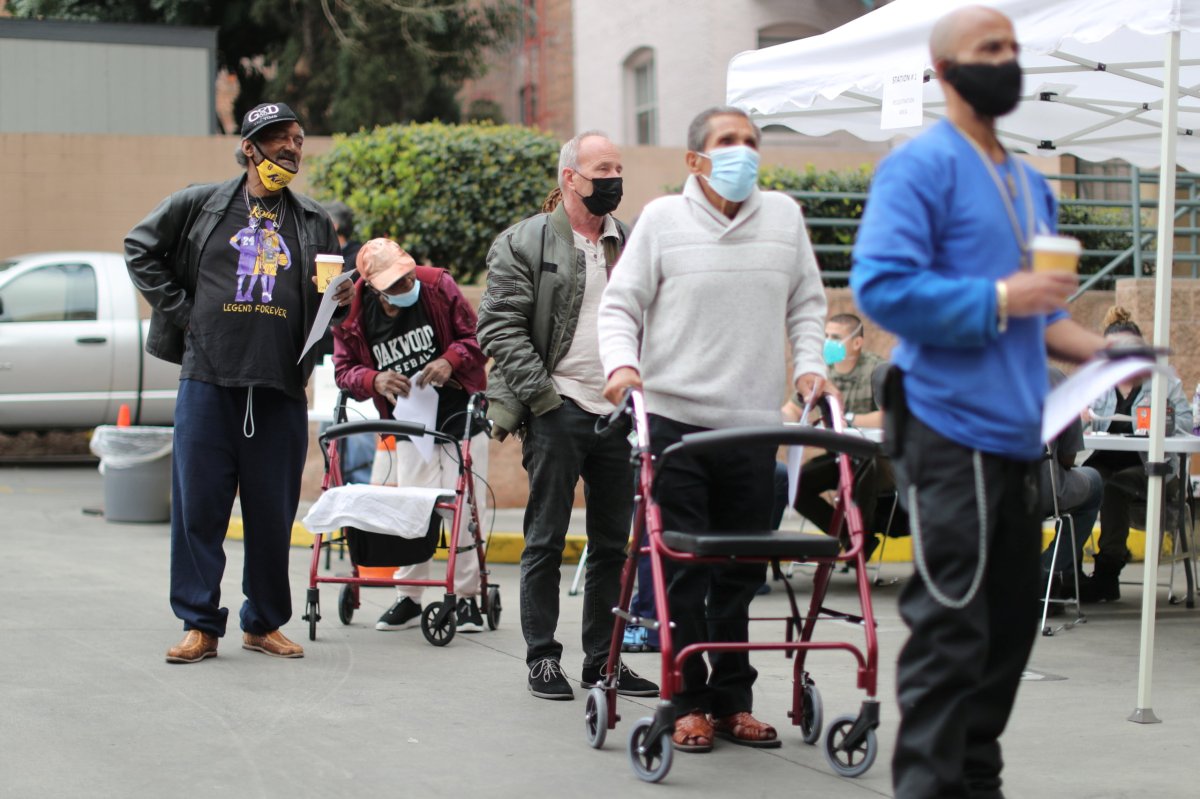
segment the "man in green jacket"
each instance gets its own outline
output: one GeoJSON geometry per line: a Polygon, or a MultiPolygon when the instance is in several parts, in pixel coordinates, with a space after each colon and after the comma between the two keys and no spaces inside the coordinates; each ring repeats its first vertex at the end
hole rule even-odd
{"type": "MultiPolygon", "coordinates": [[[[600,297],[626,238],[626,228],[611,216],[622,196],[620,152],[604,133],[589,130],[574,137],[561,150],[558,168],[562,202],[555,210],[525,219],[499,235],[489,252],[487,289],[480,307],[478,338],[485,353],[496,361],[488,381],[489,413],[499,439],[516,432],[522,436],[523,464],[529,477],[529,496],[524,521],[525,544],[521,561],[521,623],[527,644],[528,688],[536,698],[571,700],[574,695],[561,667],[562,644],[554,639],[559,613],[560,568],[576,485],[582,476],[586,488],[588,544],[582,639],[584,657],[581,683],[587,687],[599,681],[605,669],[633,503],[629,444],[620,435],[597,435],[594,423],[615,408],[603,398],[604,375],[599,360],[596,320],[600,297]]],[[[654,696],[659,689],[621,664],[617,691],[629,695],[654,696]]]]}

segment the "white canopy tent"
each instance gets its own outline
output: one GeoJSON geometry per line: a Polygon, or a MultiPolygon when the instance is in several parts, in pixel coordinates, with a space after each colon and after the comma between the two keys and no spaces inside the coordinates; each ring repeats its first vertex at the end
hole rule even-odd
{"type": "MultiPolygon", "coordinates": [[[[1016,112],[997,121],[1001,140],[1012,149],[1039,155],[1071,154],[1094,162],[1120,157],[1140,167],[1164,167],[1167,175],[1179,164],[1200,172],[1200,0],[898,0],[824,35],[741,54],[732,59],[728,74],[727,101],[750,112],[760,124],[781,124],[813,136],[843,130],[870,142],[919,133],[921,128],[883,129],[883,109],[895,97],[884,89],[901,75],[924,72],[920,114],[909,118],[927,128],[944,115],[943,97],[928,54],[928,39],[935,22],[953,9],[978,4],[994,7],[1012,18],[1022,50],[1021,61],[1025,74],[1023,98],[1016,112]]],[[[1158,553],[1161,534],[1162,476],[1152,476],[1150,483],[1137,702],[1130,721],[1158,722],[1150,706],[1158,553]]],[[[1160,180],[1156,264],[1171,264],[1173,257],[1174,181],[1160,180]]],[[[1169,346],[1171,268],[1156,269],[1154,344],[1169,346]]],[[[1164,413],[1152,415],[1149,461],[1163,462],[1164,413]]],[[[1167,395],[1166,377],[1156,371],[1151,390],[1159,398],[1167,395]]]]}

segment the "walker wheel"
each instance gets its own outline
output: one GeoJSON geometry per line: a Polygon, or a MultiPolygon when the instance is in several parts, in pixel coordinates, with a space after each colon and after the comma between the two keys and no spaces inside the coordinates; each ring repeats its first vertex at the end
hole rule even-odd
{"type": "Polygon", "coordinates": [[[631,731],[628,744],[628,752],[632,769],[635,775],[640,779],[647,782],[656,783],[664,779],[671,767],[673,758],[673,748],[670,730],[664,730],[655,741],[646,741],[647,735],[653,724],[653,718],[645,717],[636,722],[631,731]]]}
{"type": "Polygon", "coordinates": [[[803,741],[807,744],[815,744],[821,737],[823,718],[823,702],[819,691],[811,679],[806,678],[803,690],[803,700],[800,727],[803,741]]]}
{"type": "Polygon", "coordinates": [[[358,604],[357,587],[349,584],[344,584],[341,589],[339,596],[338,611],[340,621],[345,625],[351,624],[354,612],[358,604]]]}
{"type": "Polygon", "coordinates": [[[604,745],[608,728],[608,705],[606,690],[596,685],[588,692],[585,705],[585,730],[588,743],[592,748],[599,749],[604,745]]]}
{"type": "Polygon", "coordinates": [[[856,722],[856,716],[846,714],[835,718],[831,723],[826,733],[824,743],[824,751],[826,759],[835,772],[842,776],[852,778],[861,776],[874,764],[878,751],[878,744],[875,729],[869,729],[860,741],[852,748],[848,750],[843,748],[847,735],[856,722]]]}
{"type": "Polygon", "coordinates": [[[443,602],[439,601],[428,604],[423,610],[420,623],[421,629],[427,641],[431,644],[439,647],[447,645],[454,637],[456,632],[456,616],[453,608],[440,625],[435,627],[437,617],[443,606],[443,602]]]}
{"type": "Polygon", "coordinates": [[[500,622],[502,607],[499,587],[495,586],[489,586],[487,593],[487,623],[489,630],[496,630],[500,622]]]}
{"type": "Polygon", "coordinates": [[[316,625],[320,618],[319,611],[319,604],[309,601],[306,606],[306,612],[303,618],[309,622],[309,641],[316,641],[316,625]]]}

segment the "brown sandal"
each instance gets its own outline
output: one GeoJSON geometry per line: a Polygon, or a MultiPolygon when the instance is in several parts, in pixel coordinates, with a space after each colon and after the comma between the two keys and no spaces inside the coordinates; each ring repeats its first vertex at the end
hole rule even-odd
{"type": "Polygon", "coordinates": [[[748,712],[742,711],[713,721],[713,728],[718,737],[740,745],[758,748],[776,748],[781,746],[776,730],[769,725],[756,719],[748,712]]]}
{"type": "Polygon", "coordinates": [[[681,717],[676,720],[672,741],[675,749],[682,752],[699,753],[710,752],[713,748],[714,728],[707,715],[697,710],[681,717]]]}

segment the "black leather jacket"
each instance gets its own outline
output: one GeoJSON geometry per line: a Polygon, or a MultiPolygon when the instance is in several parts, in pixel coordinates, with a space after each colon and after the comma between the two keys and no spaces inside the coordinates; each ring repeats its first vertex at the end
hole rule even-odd
{"type": "MultiPolygon", "coordinates": [[[[153,309],[145,348],[148,353],[173,363],[181,363],[184,350],[184,332],[189,324],[202,250],[245,179],[243,175],[222,183],[191,186],[167,197],[127,235],[124,242],[126,263],[133,282],[153,309]]],[[[333,224],[325,211],[315,201],[284,188],[297,215],[302,286],[309,286],[317,253],[339,254],[341,250],[333,224]]],[[[311,329],[320,298],[316,291],[301,291],[304,330],[311,329]]],[[[301,375],[307,381],[315,362],[315,346],[304,358],[301,375]]]]}

